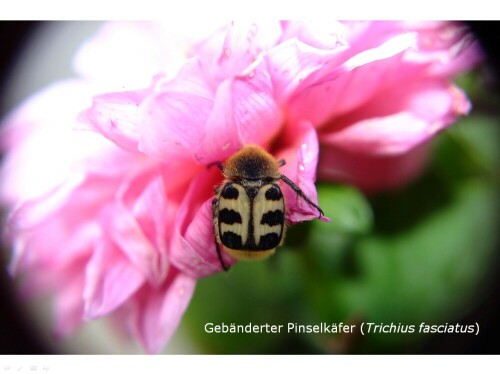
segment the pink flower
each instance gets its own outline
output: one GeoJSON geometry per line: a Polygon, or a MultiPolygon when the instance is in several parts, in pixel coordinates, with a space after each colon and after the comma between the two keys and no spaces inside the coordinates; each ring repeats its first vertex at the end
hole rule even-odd
{"type": "MultiPolygon", "coordinates": [[[[8,237],[15,247],[10,271],[23,277],[26,293],[47,292],[55,297],[56,333],[66,336],[86,320],[108,316],[127,327],[147,352],[159,352],[175,331],[193,293],[197,279],[222,270],[214,245],[211,204],[215,187],[223,180],[220,171],[209,164],[224,160],[247,143],[256,143],[287,162],[281,171],[295,182],[313,201],[318,201],[314,183],[319,158],[319,172],[325,179],[347,181],[368,189],[398,186],[412,179],[423,167],[428,139],[470,109],[465,95],[448,80],[452,75],[469,67],[476,59],[477,46],[465,43],[467,35],[461,26],[447,23],[410,25],[390,22],[356,23],[335,23],[270,22],[259,24],[233,23],[219,28],[200,24],[193,29],[184,24],[110,23],[82,48],[75,61],[81,78],[53,85],[26,102],[7,119],[3,137],[6,156],[2,171],[1,199],[10,210],[8,237]]],[[[316,210],[284,186],[287,222],[294,223],[317,218],[316,210]]],[[[226,265],[236,262],[224,255],[226,265]]]]}

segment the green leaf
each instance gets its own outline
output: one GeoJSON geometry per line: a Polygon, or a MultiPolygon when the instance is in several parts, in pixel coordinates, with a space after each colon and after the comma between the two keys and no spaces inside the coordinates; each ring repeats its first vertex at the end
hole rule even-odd
{"type": "Polygon", "coordinates": [[[369,203],[364,195],[354,187],[343,185],[329,184],[321,183],[317,188],[321,206],[325,213],[332,221],[329,225],[325,225],[320,221],[312,221],[313,229],[319,233],[324,232],[334,232],[346,235],[360,235],[368,233],[371,229],[373,220],[373,215],[369,203]]]}
{"type": "MultiPolygon", "coordinates": [[[[333,275],[340,275],[353,271],[351,253],[351,248],[356,239],[371,232],[373,221],[373,214],[369,203],[365,196],[354,187],[334,184],[319,184],[318,191],[321,206],[327,217],[331,218],[331,222],[327,223],[317,220],[308,223],[308,230],[305,243],[301,245],[308,249],[300,252],[305,263],[304,272],[314,272],[316,277],[324,275],[327,279],[333,275]]],[[[288,244],[293,246],[293,241],[289,240],[288,244]]]]}

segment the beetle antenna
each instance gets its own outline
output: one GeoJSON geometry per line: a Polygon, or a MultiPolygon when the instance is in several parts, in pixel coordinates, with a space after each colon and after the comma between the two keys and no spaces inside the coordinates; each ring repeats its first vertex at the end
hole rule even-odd
{"type": "Polygon", "coordinates": [[[281,175],[280,179],[284,181],[290,188],[312,206],[316,208],[318,210],[319,214],[318,218],[322,218],[320,217],[325,215],[321,208],[307,197],[303,192],[294,182],[284,175],[281,175]]]}

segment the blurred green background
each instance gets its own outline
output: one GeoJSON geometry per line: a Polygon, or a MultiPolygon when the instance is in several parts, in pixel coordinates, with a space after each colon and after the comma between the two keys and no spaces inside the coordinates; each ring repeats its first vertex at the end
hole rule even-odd
{"type": "Polygon", "coordinates": [[[484,70],[479,70],[459,78],[458,84],[467,92],[473,103],[473,112],[434,139],[432,160],[426,173],[402,190],[368,197],[352,186],[318,183],[320,205],[328,217],[332,218],[331,225],[316,221],[293,226],[287,235],[286,244],[269,261],[237,263],[230,271],[199,280],[194,297],[181,325],[202,352],[231,354],[334,353],[467,353],[473,345],[472,353],[500,353],[500,341],[488,338],[491,321],[481,315],[481,305],[496,298],[494,284],[498,279],[498,247],[500,132],[499,124],[498,97],[489,87],[484,70]],[[281,333],[219,334],[204,332],[205,323],[285,325],[281,333]],[[357,325],[354,334],[309,334],[287,333],[286,328],[288,322],[310,325],[340,323],[357,325]],[[418,325],[423,322],[430,324],[479,324],[481,335],[453,333],[418,334],[418,325]],[[383,333],[359,334],[361,322],[409,325],[416,325],[415,333],[383,333]]]}

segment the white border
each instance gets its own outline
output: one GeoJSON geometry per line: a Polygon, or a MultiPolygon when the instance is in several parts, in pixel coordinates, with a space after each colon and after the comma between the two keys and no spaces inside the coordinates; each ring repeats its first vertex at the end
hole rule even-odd
{"type": "Polygon", "coordinates": [[[216,356],[197,355],[193,356],[175,356],[171,355],[163,356],[132,356],[102,355],[89,356],[75,355],[45,356],[13,356],[0,356],[0,370],[6,373],[59,374],[85,374],[96,372],[133,373],[162,374],[177,371],[188,373],[197,370],[206,374],[212,373],[221,374],[225,373],[252,374],[263,372],[283,372],[293,368],[293,372],[338,373],[362,372],[392,374],[390,373],[420,374],[424,372],[451,372],[455,374],[477,372],[478,368],[499,367],[500,361],[500,356],[410,356],[398,355],[364,356],[360,355],[342,356],[317,355],[313,356],[250,356],[246,355],[216,356]]]}
{"type": "Polygon", "coordinates": [[[389,19],[422,20],[493,20],[499,18],[500,13],[492,0],[476,0],[472,2],[452,0],[419,0],[410,2],[394,0],[248,0],[184,0],[180,1],[136,0],[101,0],[94,3],[90,1],[44,0],[16,0],[3,5],[0,19],[27,20],[105,20],[118,19],[122,20],[165,19],[172,17],[183,17],[192,22],[206,17],[217,18],[268,18],[291,19],[318,18],[384,20],[389,19]]]}

